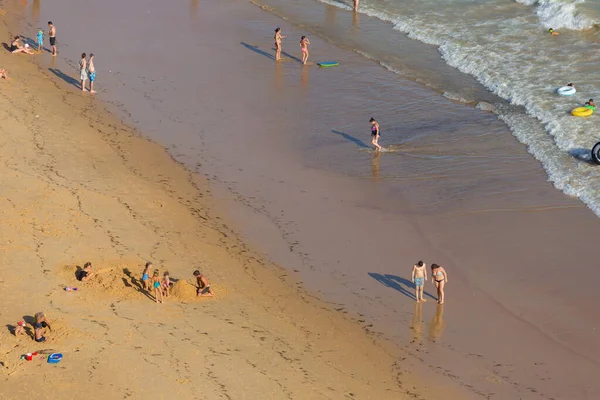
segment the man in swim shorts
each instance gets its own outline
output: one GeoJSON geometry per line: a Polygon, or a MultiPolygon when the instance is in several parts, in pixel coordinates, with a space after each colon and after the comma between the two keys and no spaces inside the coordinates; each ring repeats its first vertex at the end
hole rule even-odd
{"type": "Polygon", "coordinates": [[[413,266],[411,279],[415,285],[415,294],[416,302],[426,302],[423,296],[424,288],[424,283],[427,279],[427,275],[426,264],[423,263],[423,261],[419,261],[413,266]]]}
{"type": "Polygon", "coordinates": [[[81,58],[79,64],[80,72],[81,90],[84,91],[88,91],[85,87],[85,82],[88,78],[87,73],[87,65],[86,54],[82,52],[81,58]]]}
{"type": "Polygon", "coordinates": [[[204,275],[201,274],[199,270],[197,270],[192,274],[196,277],[197,281],[197,296],[201,296],[204,297],[206,296],[211,297],[214,295],[210,287],[210,285],[207,279],[204,275]]]}
{"type": "Polygon", "coordinates": [[[90,94],[91,92],[93,94],[97,92],[94,90],[94,84],[96,76],[96,72],[94,62],[94,55],[95,54],[91,53],[87,64],[87,68],[89,77],[90,85],[90,94]]]}
{"type": "Polygon", "coordinates": [[[52,55],[55,56],[57,55],[56,40],[56,29],[51,20],[48,22],[49,30],[48,32],[49,36],[49,42],[52,48],[52,55]]]}

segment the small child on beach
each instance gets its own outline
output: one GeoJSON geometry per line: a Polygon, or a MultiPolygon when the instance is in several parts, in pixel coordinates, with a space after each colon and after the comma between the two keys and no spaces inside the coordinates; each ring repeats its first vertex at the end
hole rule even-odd
{"type": "Polygon", "coordinates": [[[153,274],[152,281],[153,286],[154,290],[154,294],[156,301],[156,303],[159,303],[159,296],[160,298],[160,303],[164,302],[163,301],[163,295],[161,287],[161,283],[158,269],[156,269],[153,274]]]}
{"type": "Polygon", "coordinates": [[[300,41],[300,45],[302,54],[302,63],[304,66],[307,62],[309,55],[308,49],[308,45],[310,45],[310,41],[309,40],[306,36],[302,36],[300,41]]]}
{"type": "Polygon", "coordinates": [[[169,271],[165,271],[163,275],[162,288],[164,297],[169,297],[170,285],[169,271]]]}
{"type": "Polygon", "coordinates": [[[15,336],[25,334],[25,322],[23,321],[18,321],[16,326],[14,329],[13,333],[15,336]]]}
{"type": "Polygon", "coordinates": [[[39,29],[37,35],[37,41],[38,47],[37,51],[40,52],[43,50],[43,37],[44,33],[42,29],[39,29]]]}
{"type": "Polygon", "coordinates": [[[142,282],[142,287],[144,290],[148,290],[150,289],[148,279],[149,281],[149,270],[152,266],[152,264],[151,262],[147,262],[143,271],[141,280],[142,282]]]}

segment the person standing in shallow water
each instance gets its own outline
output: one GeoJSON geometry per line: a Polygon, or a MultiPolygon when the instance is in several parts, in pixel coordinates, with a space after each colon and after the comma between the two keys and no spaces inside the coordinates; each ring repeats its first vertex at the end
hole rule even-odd
{"type": "Polygon", "coordinates": [[[91,92],[93,94],[97,92],[94,90],[94,84],[96,76],[96,72],[94,62],[94,55],[95,54],[91,53],[87,64],[87,68],[89,77],[90,87],[90,94],[91,92]]]}
{"type": "Polygon", "coordinates": [[[87,73],[87,65],[86,54],[82,52],[81,58],[79,64],[80,72],[81,90],[83,91],[87,91],[85,82],[88,78],[87,73]]]}
{"type": "Polygon", "coordinates": [[[382,149],[380,145],[379,146],[378,141],[380,137],[380,127],[377,121],[373,118],[370,119],[371,127],[371,132],[372,142],[371,142],[375,147],[378,152],[382,149]]]}
{"type": "Polygon", "coordinates": [[[446,283],[447,285],[448,279],[447,274],[444,268],[436,264],[431,264],[432,274],[432,281],[437,289],[438,299],[438,304],[444,304],[445,296],[444,290],[446,283]]]}
{"type": "Polygon", "coordinates": [[[282,44],[281,43],[282,39],[286,38],[287,36],[281,34],[281,29],[282,28],[278,27],[275,30],[275,36],[274,34],[275,43],[275,47],[276,51],[275,60],[278,61],[281,59],[282,44]]]}
{"type": "Polygon", "coordinates": [[[308,47],[309,44],[310,46],[310,42],[309,40],[306,36],[302,36],[300,41],[300,45],[302,54],[302,64],[306,65],[309,56],[308,47]]]}
{"type": "Polygon", "coordinates": [[[52,55],[55,56],[57,55],[56,38],[56,28],[51,21],[48,22],[49,29],[48,33],[49,37],[49,42],[51,46],[52,50],[52,55]]]}
{"type": "Polygon", "coordinates": [[[415,285],[415,297],[417,302],[426,302],[423,296],[424,290],[424,284],[427,279],[427,273],[426,266],[422,261],[418,261],[413,267],[411,279],[415,285]]]}
{"type": "Polygon", "coordinates": [[[359,0],[353,0],[353,11],[358,11],[359,4],[359,0]]]}

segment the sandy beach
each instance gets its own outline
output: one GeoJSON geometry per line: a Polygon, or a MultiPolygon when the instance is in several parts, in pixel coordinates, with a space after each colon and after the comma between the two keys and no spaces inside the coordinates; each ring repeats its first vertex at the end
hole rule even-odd
{"type": "MultiPolygon", "coordinates": [[[[369,42],[361,33],[388,34],[390,25],[319,3],[276,1],[255,2],[196,0],[176,5],[150,0],[141,6],[108,0],[103,5],[83,1],[75,11],[70,0],[56,0],[50,8],[33,1],[7,7],[2,35],[32,34],[51,17],[59,29],[59,57],[6,54],[0,67],[8,69],[14,79],[0,82],[2,208],[0,299],[5,326],[0,340],[0,395],[9,399],[31,394],[49,398],[122,398],[140,398],[329,399],[592,399],[600,388],[591,377],[600,372],[595,295],[598,220],[581,202],[554,189],[540,165],[497,116],[466,104],[443,97],[438,89],[444,83],[498,107],[511,107],[443,62],[435,49],[404,38],[389,60],[409,59],[406,80],[356,51],[352,44],[369,42]],[[436,306],[433,285],[426,284],[427,304],[415,305],[409,268],[419,259],[442,264],[451,273],[446,306],[436,306]],[[159,305],[138,286],[147,260],[176,280],[172,298],[159,305]],[[54,326],[43,347],[28,337],[12,337],[9,327],[39,311],[46,312],[54,326]],[[76,61],[83,50],[97,53],[98,93],[95,99],[78,91],[76,61]],[[328,59],[341,61],[336,70],[299,65],[297,38],[309,31],[312,63],[328,59]],[[368,118],[375,115],[383,127],[382,143],[391,151],[378,156],[369,149],[368,118]],[[195,299],[192,272],[198,268],[207,275],[217,295],[212,299],[195,299]],[[22,362],[18,357],[30,351],[61,351],[66,358],[54,367],[40,358],[22,362]],[[287,36],[282,63],[273,63],[272,30],[279,25],[287,36]],[[88,283],[76,282],[75,271],[90,260],[98,275],[88,283]],[[106,32],[105,21],[127,21],[106,32]],[[65,292],[65,286],[78,286],[77,292],[65,292]]],[[[525,124],[533,121],[514,113],[525,124]]]]}
{"type": "MultiPolygon", "coordinates": [[[[3,228],[0,237],[0,305],[4,328],[0,334],[0,396],[8,400],[29,396],[41,398],[118,398],[253,399],[428,398],[437,392],[398,363],[402,353],[394,346],[376,342],[361,326],[305,292],[295,279],[248,248],[230,228],[212,199],[207,181],[176,163],[162,147],[147,140],[106,111],[100,101],[80,93],[36,66],[31,59],[46,56],[5,55],[2,67],[10,70],[12,79],[1,83],[0,171],[3,181],[0,197],[3,228]],[[161,305],[139,287],[143,265],[149,259],[162,272],[168,270],[175,281],[171,296],[161,305]],[[39,311],[45,312],[52,324],[45,343],[35,343],[30,336],[32,316],[39,311]],[[196,299],[191,272],[198,267],[209,277],[216,297],[196,299]],[[74,272],[86,262],[92,261],[96,275],[88,282],[77,282],[74,272]],[[9,332],[17,321],[27,320],[27,335],[15,337],[9,332]],[[65,356],[59,365],[48,364],[42,355],[58,351],[65,356]],[[20,355],[36,351],[41,353],[31,361],[20,360],[20,355]],[[77,287],[78,291],[64,291],[66,286],[77,287]]],[[[1,26],[2,37],[8,37],[7,27],[1,26]]]]}

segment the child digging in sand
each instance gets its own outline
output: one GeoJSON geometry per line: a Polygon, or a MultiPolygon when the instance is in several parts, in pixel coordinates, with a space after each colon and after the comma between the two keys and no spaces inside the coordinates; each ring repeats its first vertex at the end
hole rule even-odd
{"type": "Polygon", "coordinates": [[[16,336],[25,334],[25,322],[23,321],[19,321],[18,323],[17,321],[17,325],[14,329],[13,334],[16,336]]]}
{"type": "Polygon", "coordinates": [[[207,279],[204,275],[201,274],[199,270],[197,270],[192,274],[196,277],[197,281],[197,296],[208,297],[212,297],[213,293],[210,287],[210,285],[207,279]]]}
{"type": "Polygon", "coordinates": [[[154,290],[154,294],[156,301],[156,303],[159,303],[159,296],[160,298],[160,303],[164,302],[163,301],[163,293],[161,287],[161,282],[158,269],[156,269],[153,274],[152,281],[153,286],[154,290]]]}
{"type": "Polygon", "coordinates": [[[165,271],[163,275],[162,288],[163,293],[164,297],[169,297],[170,285],[169,271],[165,271]]]}

